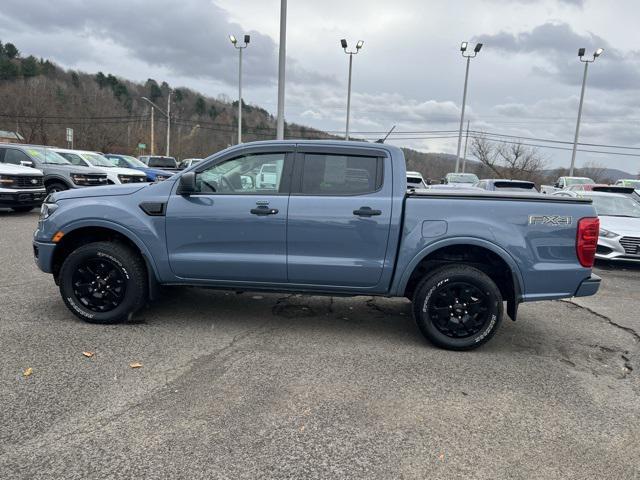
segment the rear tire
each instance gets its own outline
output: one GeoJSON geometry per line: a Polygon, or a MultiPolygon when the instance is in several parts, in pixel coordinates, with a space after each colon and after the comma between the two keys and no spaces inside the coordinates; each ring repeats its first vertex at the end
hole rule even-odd
{"type": "Polygon", "coordinates": [[[436,346],[451,350],[470,350],[478,347],[486,342],[496,333],[503,316],[503,301],[499,288],[486,274],[475,268],[465,265],[443,266],[429,274],[418,284],[413,297],[413,313],[419,328],[425,337],[436,346]]]}
{"type": "Polygon", "coordinates": [[[59,182],[53,182],[49,184],[46,187],[47,194],[55,193],[56,192],[68,190],[68,186],[63,183],[59,182]]]}
{"type": "Polygon", "coordinates": [[[20,213],[26,213],[31,211],[35,208],[33,207],[14,207],[11,209],[15,212],[20,213]]]}
{"type": "Polygon", "coordinates": [[[68,255],[61,267],[59,275],[59,287],[64,302],[71,312],[86,322],[103,324],[116,323],[130,319],[132,315],[144,306],[148,297],[148,288],[145,264],[139,254],[126,245],[116,242],[96,242],[81,246],[68,255]]]}

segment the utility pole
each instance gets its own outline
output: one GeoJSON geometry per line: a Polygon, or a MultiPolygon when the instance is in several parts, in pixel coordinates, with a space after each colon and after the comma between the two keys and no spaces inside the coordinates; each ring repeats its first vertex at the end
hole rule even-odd
{"type": "Polygon", "coordinates": [[[459,171],[460,158],[462,139],[462,135],[466,103],[468,80],[470,60],[476,56],[484,45],[481,43],[477,43],[472,54],[465,54],[468,46],[468,42],[462,42],[460,49],[462,55],[466,60],[466,65],[464,85],[462,106],[461,111],[457,149],[455,171],[457,174],[459,171]]]}
{"type": "Polygon", "coordinates": [[[278,89],[276,138],[279,140],[284,140],[284,106],[285,84],[286,43],[286,28],[287,6],[287,0],[281,0],[280,23],[279,61],[278,72],[278,89]]]}
{"type": "Polygon", "coordinates": [[[171,102],[171,96],[172,92],[170,91],[168,92],[167,107],[167,123],[166,144],[166,156],[170,156],[170,126],[171,128],[170,121],[171,119],[170,114],[171,102]]]}
{"type": "Polygon", "coordinates": [[[573,176],[574,174],[575,163],[577,147],[579,136],[580,125],[582,113],[587,77],[589,63],[593,63],[603,52],[603,48],[599,48],[595,51],[591,60],[583,58],[585,53],[585,48],[579,48],[578,54],[580,61],[585,64],[580,97],[577,121],[572,152],[572,155],[570,167],[569,176],[573,176]]]}
{"type": "Polygon", "coordinates": [[[154,108],[152,105],[151,110],[151,139],[150,154],[153,155],[155,154],[155,149],[154,128],[154,108]]]}
{"type": "Polygon", "coordinates": [[[465,141],[464,150],[464,155],[462,165],[462,173],[465,173],[466,162],[467,150],[468,141],[469,133],[469,129],[470,121],[467,121],[467,125],[465,141]]]}

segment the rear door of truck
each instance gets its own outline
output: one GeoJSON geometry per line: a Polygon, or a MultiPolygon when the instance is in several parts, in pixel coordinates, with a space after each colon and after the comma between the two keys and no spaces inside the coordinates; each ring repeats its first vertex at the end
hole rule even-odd
{"type": "Polygon", "coordinates": [[[382,150],[359,147],[318,146],[299,144],[297,150],[294,167],[287,225],[287,271],[289,283],[319,286],[362,288],[376,291],[381,281],[387,250],[392,210],[392,185],[391,162],[382,150]]]}

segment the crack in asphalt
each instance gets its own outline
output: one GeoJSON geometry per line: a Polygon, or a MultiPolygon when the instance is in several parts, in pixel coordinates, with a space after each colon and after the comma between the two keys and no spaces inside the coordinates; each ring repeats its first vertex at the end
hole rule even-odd
{"type": "Polygon", "coordinates": [[[614,321],[609,317],[598,312],[588,307],[579,304],[573,301],[564,299],[566,300],[560,300],[561,302],[569,304],[581,309],[585,310],[594,315],[598,317],[607,321],[611,325],[628,333],[632,335],[637,342],[640,342],[640,334],[633,328],[621,325],[614,321]]]}

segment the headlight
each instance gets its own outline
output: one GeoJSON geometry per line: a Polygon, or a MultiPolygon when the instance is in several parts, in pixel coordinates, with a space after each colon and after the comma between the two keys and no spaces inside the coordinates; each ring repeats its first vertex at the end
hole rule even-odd
{"type": "Polygon", "coordinates": [[[45,220],[55,212],[58,208],[58,204],[52,201],[47,197],[41,206],[40,213],[40,220],[45,220]]]}
{"type": "Polygon", "coordinates": [[[601,237],[608,238],[614,238],[618,236],[619,235],[615,233],[602,228],[599,230],[599,234],[601,237]]]}
{"type": "Polygon", "coordinates": [[[80,174],[71,174],[71,178],[74,184],[79,185],[90,185],[90,183],[89,179],[86,175],[80,174]]]}
{"type": "Polygon", "coordinates": [[[6,187],[14,185],[16,181],[16,179],[12,177],[0,175],[0,187],[6,187]]]}

